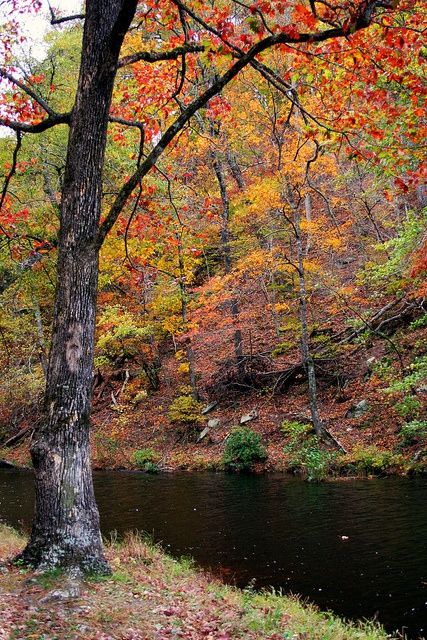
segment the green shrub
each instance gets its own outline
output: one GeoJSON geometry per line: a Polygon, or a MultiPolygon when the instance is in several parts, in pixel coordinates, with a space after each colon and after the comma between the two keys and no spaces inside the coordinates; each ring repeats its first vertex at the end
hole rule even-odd
{"type": "Polygon", "coordinates": [[[286,342],[282,342],[276,345],[271,352],[271,357],[275,358],[285,354],[288,352],[295,346],[293,342],[287,341],[286,342]]]}
{"type": "Polygon", "coordinates": [[[321,448],[319,438],[314,435],[309,435],[303,442],[293,441],[284,447],[284,452],[289,454],[288,462],[290,470],[302,472],[306,476],[309,481],[320,481],[326,478],[336,464],[337,460],[337,454],[321,448]]]}
{"type": "Polygon", "coordinates": [[[350,464],[354,465],[358,471],[364,472],[370,474],[377,474],[384,471],[398,462],[398,459],[394,456],[392,452],[379,449],[374,445],[364,447],[356,447],[353,451],[349,459],[350,464]]]}
{"type": "Polygon", "coordinates": [[[204,422],[201,413],[203,407],[201,403],[197,402],[191,395],[180,395],[170,404],[168,415],[171,422],[190,424],[194,424],[194,425],[204,422]]]}
{"type": "Polygon", "coordinates": [[[289,442],[284,446],[284,451],[288,456],[288,465],[290,470],[300,472],[307,476],[308,481],[320,481],[325,479],[337,462],[337,453],[328,451],[322,448],[319,438],[313,434],[313,428],[311,424],[294,421],[286,421],[282,423],[282,430],[285,436],[289,438],[289,442]]]}
{"type": "Polygon", "coordinates": [[[313,427],[308,423],[303,423],[296,421],[284,421],[281,426],[281,428],[285,436],[290,438],[291,441],[301,441],[313,431],[313,427]]]}
{"type": "Polygon", "coordinates": [[[424,313],[423,315],[412,322],[411,323],[408,328],[410,331],[415,330],[421,328],[427,327],[427,313],[424,313]]]}
{"type": "Polygon", "coordinates": [[[403,378],[392,382],[388,388],[385,391],[389,393],[401,392],[406,393],[410,392],[419,385],[424,384],[427,380],[427,355],[416,357],[408,368],[411,372],[403,378]]]}
{"type": "Polygon", "coordinates": [[[400,429],[399,435],[403,446],[410,446],[417,443],[421,442],[427,439],[427,421],[415,420],[407,423],[400,429]]]}
{"type": "Polygon", "coordinates": [[[260,436],[248,428],[235,428],[229,436],[226,441],[225,449],[223,457],[223,462],[226,468],[233,469],[241,471],[250,469],[255,462],[265,461],[267,458],[267,453],[261,442],[260,436]]]}
{"type": "Polygon", "coordinates": [[[147,462],[145,465],[143,470],[147,473],[150,474],[155,474],[159,472],[159,469],[158,464],[151,462],[147,462]]]}
{"type": "Polygon", "coordinates": [[[145,448],[143,449],[139,449],[133,452],[132,456],[134,464],[140,469],[148,473],[156,473],[158,470],[158,463],[161,457],[161,455],[152,448],[145,448]]]}
{"type": "Polygon", "coordinates": [[[141,319],[120,305],[114,305],[112,306],[107,306],[100,315],[97,324],[99,336],[96,345],[96,366],[100,366],[116,361],[119,357],[131,359],[137,356],[141,351],[152,335],[153,331],[152,326],[144,326],[140,324],[141,319]]]}
{"type": "Polygon", "coordinates": [[[401,401],[395,404],[395,409],[398,414],[402,417],[407,418],[412,418],[414,419],[418,417],[420,413],[422,407],[422,403],[414,396],[409,395],[404,397],[401,401]]]}

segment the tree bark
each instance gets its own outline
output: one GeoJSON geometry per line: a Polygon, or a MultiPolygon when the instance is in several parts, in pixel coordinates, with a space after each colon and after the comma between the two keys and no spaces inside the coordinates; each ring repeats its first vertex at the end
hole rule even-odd
{"type": "Polygon", "coordinates": [[[102,177],[109,112],[120,47],[136,10],[137,0],[87,0],[80,72],[75,103],[72,114],[61,206],[54,327],[47,374],[44,420],[34,435],[31,452],[35,472],[36,498],[35,516],[30,539],[20,558],[27,563],[42,570],[54,567],[76,567],[86,572],[109,572],[103,553],[98,512],[94,496],[90,458],[89,436],[98,266],[97,237],[101,211],[102,177]]]}
{"type": "Polygon", "coordinates": [[[301,228],[301,216],[299,208],[300,204],[295,201],[291,186],[286,180],[286,189],[285,191],[288,203],[292,211],[293,217],[291,224],[295,240],[297,252],[297,260],[296,270],[298,275],[299,289],[299,312],[301,328],[301,337],[300,348],[303,366],[307,373],[309,405],[313,425],[316,435],[325,442],[330,442],[331,438],[324,426],[320,417],[318,409],[317,394],[317,386],[314,360],[310,350],[309,340],[308,321],[307,289],[306,284],[304,260],[305,254],[302,237],[301,228]]]}

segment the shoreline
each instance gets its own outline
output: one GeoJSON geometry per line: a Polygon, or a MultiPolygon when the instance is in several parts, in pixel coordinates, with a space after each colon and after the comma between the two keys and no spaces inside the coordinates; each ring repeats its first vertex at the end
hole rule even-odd
{"type": "Polygon", "coordinates": [[[204,638],[220,640],[389,640],[393,637],[375,622],[347,622],[329,612],[322,612],[314,605],[303,603],[297,598],[266,591],[258,593],[250,589],[243,590],[223,584],[219,579],[196,567],[188,558],[174,559],[150,541],[134,535],[128,536],[123,543],[111,543],[106,546],[106,553],[113,571],[111,576],[94,576],[77,583],[58,571],[42,575],[4,563],[5,558],[17,552],[25,542],[25,538],[9,527],[0,525],[0,609],[4,631],[11,638],[44,637],[76,640],[84,637],[95,640],[164,640],[171,637],[198,640],[204,638]]]}

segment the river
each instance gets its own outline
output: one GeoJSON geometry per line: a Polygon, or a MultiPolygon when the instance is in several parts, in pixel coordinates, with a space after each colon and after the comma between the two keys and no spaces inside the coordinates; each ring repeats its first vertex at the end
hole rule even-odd
{"type": "MultiPolygon", "coordinates": [[[[402,479],[350,480],[313,484],[279,474],[260,476],[201,473],[182,473],[151,475],[126,472],[95,472],[94,477],[103,533],[117,532],[119,536],[129,530],[142,530],[149,533],[175,556],[192,555],[200,566],[210,569],[226,581],[242,586],[253,584],[255,588],[270,586],[300,595],[326,609],[352,619],[376,617],[389,631],[404,630],[412,639],[427,634],[427,479],[402,479]]],[[[32,473],[23,471],[0,470],[0,519],[15,527],[28,528],[33,510],[32,473]]]]}

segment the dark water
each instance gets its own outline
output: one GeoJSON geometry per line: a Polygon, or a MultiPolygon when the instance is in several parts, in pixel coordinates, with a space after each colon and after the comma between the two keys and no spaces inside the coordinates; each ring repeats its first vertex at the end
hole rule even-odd
{"type": "MultiPolygon", "coordinates": [[[[244,586],[254,579],[256,587],[269,586],[300,594],[322,607],[352,619],[377,617],[390,631],[403,629],[413,638],[427,634],[427,479],[391,479],[368,481],[343,481],[316,485],[281,476],[237,476],[222,474],[173,474],[153,476],[131,473],[98,472],[94,476],[104,534],[116,529],[119,534],[131,529],[141,529],[150,533],[175,555],[192,555],[200,565],[211,568],[226,580],[244,586]]],[[[28,526],[32,511],[32,478],[30,473],[0,470],[0,518],[14,526],[28,526]]]]}

